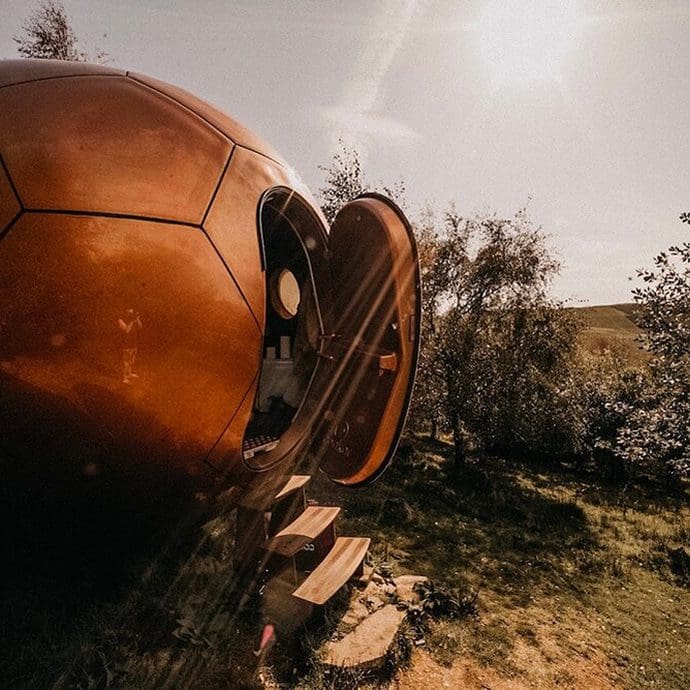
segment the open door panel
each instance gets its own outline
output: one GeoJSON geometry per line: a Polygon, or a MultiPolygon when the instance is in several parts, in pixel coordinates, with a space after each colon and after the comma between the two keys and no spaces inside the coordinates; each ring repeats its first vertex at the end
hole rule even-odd
{"type": "Polygon", "coordinates": [[[337,215],[331,229],[329,243],[332,280],[330,296],[333,332],[326,335],[320,355],[329,362],[320,371],[329,378],[317,387],[324,396],[319,417],[312,431],[312,451],[320,460],[322,468],[333,481],[349,485],[358,485],[372,481],[385,469],[396,449],[410,401],[419,346],[420,310],[420,280],[416,248],[409,224],[400,210],[385,197],[371,194],[362,196],[346,205],[337,215]]]}

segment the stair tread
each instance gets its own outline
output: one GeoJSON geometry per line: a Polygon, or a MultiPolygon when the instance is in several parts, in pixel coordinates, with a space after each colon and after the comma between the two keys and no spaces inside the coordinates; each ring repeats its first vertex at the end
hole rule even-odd
{"type": "Polygon", "coordinates": [[[318,605],[322,605],[336,593],[350,578],[361,563],[370,545],[370,539],[361,537],[339,537],[326,557],[319,565],[293,593],[294,596],[318,605]]]}
{"type": "Polygon", "coordinates": [[[274,502],[282,499],[302,488],[311,480],[311,475],[292,475],[285,485],[274,497],[274,502]]]}
{"type": "Polygon", "coordinates": [[[288,557],[295,555],[303,546],[317,537],[329,527],[341,511],[340,507],[314,506],[309,506],[291,523],[284,528],[266,544],[266,550],[288,557]]]}
{"type": "Polygon", "coordinates": [[[250,485],[246,487],[239,501],[240,506],[248,509],[266,511],[270,509],[275,500],[275,496],[289,483],[291,476],[278,472],[269,476],[262,476],[254,480],[250,485]]]}

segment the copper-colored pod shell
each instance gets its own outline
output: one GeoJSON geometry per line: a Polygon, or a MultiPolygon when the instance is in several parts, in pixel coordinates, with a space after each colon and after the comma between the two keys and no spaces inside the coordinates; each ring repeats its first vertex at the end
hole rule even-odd
{"type": "Polygon", "coordinates": [[[19,463],[49,464],[88,478],[117,469],[142,474],[146,468],[196,484],[206,480],[241,481],[249,469],[265,470],[312,447],[333,480],[356,485],[376,477],[395,448],[410,395],[418,344],[419,281],[413,240],[402,214],[381,198],[360,199],[342,213],[330,249],[324,218],[297,177],[272,148],[220,111],[178,88],[147,77],[98,66],[48,61],[1,61],[0,66],[0,450],[19,463]],[[261,225],[262,209],[308,229],[297,229],[320,314],[309,389],[279,447],[254,462],[245,461],[242,444],[255,404],[267,336],[266,257],[261,225]],[[344,429],[356,426],[346,458],[339,456],[344,429]],[[376,404],[362,406],[356,401],[365,394],[376,404]]]}

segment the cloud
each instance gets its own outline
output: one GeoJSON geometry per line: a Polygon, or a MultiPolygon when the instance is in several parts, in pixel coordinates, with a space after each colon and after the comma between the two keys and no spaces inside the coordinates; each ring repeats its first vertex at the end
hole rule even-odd
{"type": "Polygon", "coordinates": [[[341,102],[335,106],[318,108],[316,112],[319,119],[331,132],[331,146],[334,152],[338,147],[340,138],[349,146],[355,146],[364,159],[371,141],[382,140],[402,145],[407,144],[419,138],[413,130],[402,122],[380,112],[381,98],[384,92],[386,78],[403,46],[410,29],[421,16],[423,2],[419,0],[386,0],[374,17],[363,23],[366,27],[362,41],[362,47],[354,63],[345,86],[341,102]]]}
{"type": "Polygon", "coordinates": [[[333,133],[333,143],[334,148],[338,146],[338,140],[342,139],[346,145],[355,145],[358,149],[364,148],[367,141],[378,140],[400,145],[406,145],[412,143],[420,138],[419,134],[403,122],[381,113],[361,111],[355,108],[345,106],[319,107],[316,112],[320,123],[326,123],[333,133]]]}

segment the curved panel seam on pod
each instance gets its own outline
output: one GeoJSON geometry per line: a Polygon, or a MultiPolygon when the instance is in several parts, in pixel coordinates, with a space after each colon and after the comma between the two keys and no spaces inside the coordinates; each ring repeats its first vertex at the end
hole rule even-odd
{"type": "Polygon", "coordinates": [[[199,225],[203,228],[206,221],[215,201],[222,183],[231,164],[235,150],[237,145],[233,143],[224,166],[223,167],[219,176],[210,200],[199,225]]]}
{"type": "Polygon", "coordinates": [[[11,176],[8,168],[2,156],[0,154],[0,182],[4,176],[7,186],[12,197],[11,201],[16,202],[17,210],[14,215],[8,218],[3,225],[0,225],[0,239],[1,241],[20,217],[25,209],[15,184],[11,176]]]}
{"type": "Polygon", "coordinates": [[[65,209],[58,209],[27,207],[23,207],[23,211],[27,213],[45,214],[52,215],[62,215],[82,217],[92,217],[109,218],[127,220],[134,220],[164,224],[202,230],[200,224],[166,218],[161,218],[153,216],[93,210],[65,209]]]}
{"type": "Polygon", "coordinates": [[[114,73],[94,71],[80,74],[67,74],[33,78],[2,85],[0,85],[0,90],[23,85],[31,83],[51,81],[65,79],[102,77],[113,78],[125,78],[126,75],[124,71],[114,73]]]}
{"type": "Polygon", "coordinates": [[[212,463],[210,459],[216,449],[222,441],[224,437],[232,425],[240,410],[247,400],[248,397],[258,383],[260,373],[257,373],[251,381],[249,386],[243,395],[224,428],[205,456],[204,461],[211,468],[220,473],[222,470],[212,463]]]}
{"type": "Polygon", "coordinates": [[[199,228],[206,238],[228,274],[231,278],[235,286],[243,300],[253,319],[256,325],[260,335],[263,335],[263,329],[242,288],[232,272],[228,264],[216,245],[206,230],[203,226],[199,226],[199,228]]]}
{"type": "Polygon", "coordinates": [[[139,79],[130,72],[132,71],[127,71],[123,76],[124,80],[132,83],[144,90],[151,92],[163,98],[184,110],[196,118],[233,145],[238,144],[228,134],[208,120],[188,105],[180,101],[164,91],[153,86],[139,79]]]}
{"type": "Polygon", "coordinates": [[[251,315],[260,334],[264,332],[241,287],[218,249],[204,228],[200,225],[186,222],[132,214],[120,214],[109,212],[31,208],[21,208],[19,212],[13,217],[5,229],[0,231],[0,240],[5,236],[23,213],[32,214],[63,215],[81,217],[110,218],[126,220],[134,220],[172,225],[200,231],[208,242],[234,284],[251,315]]]}

